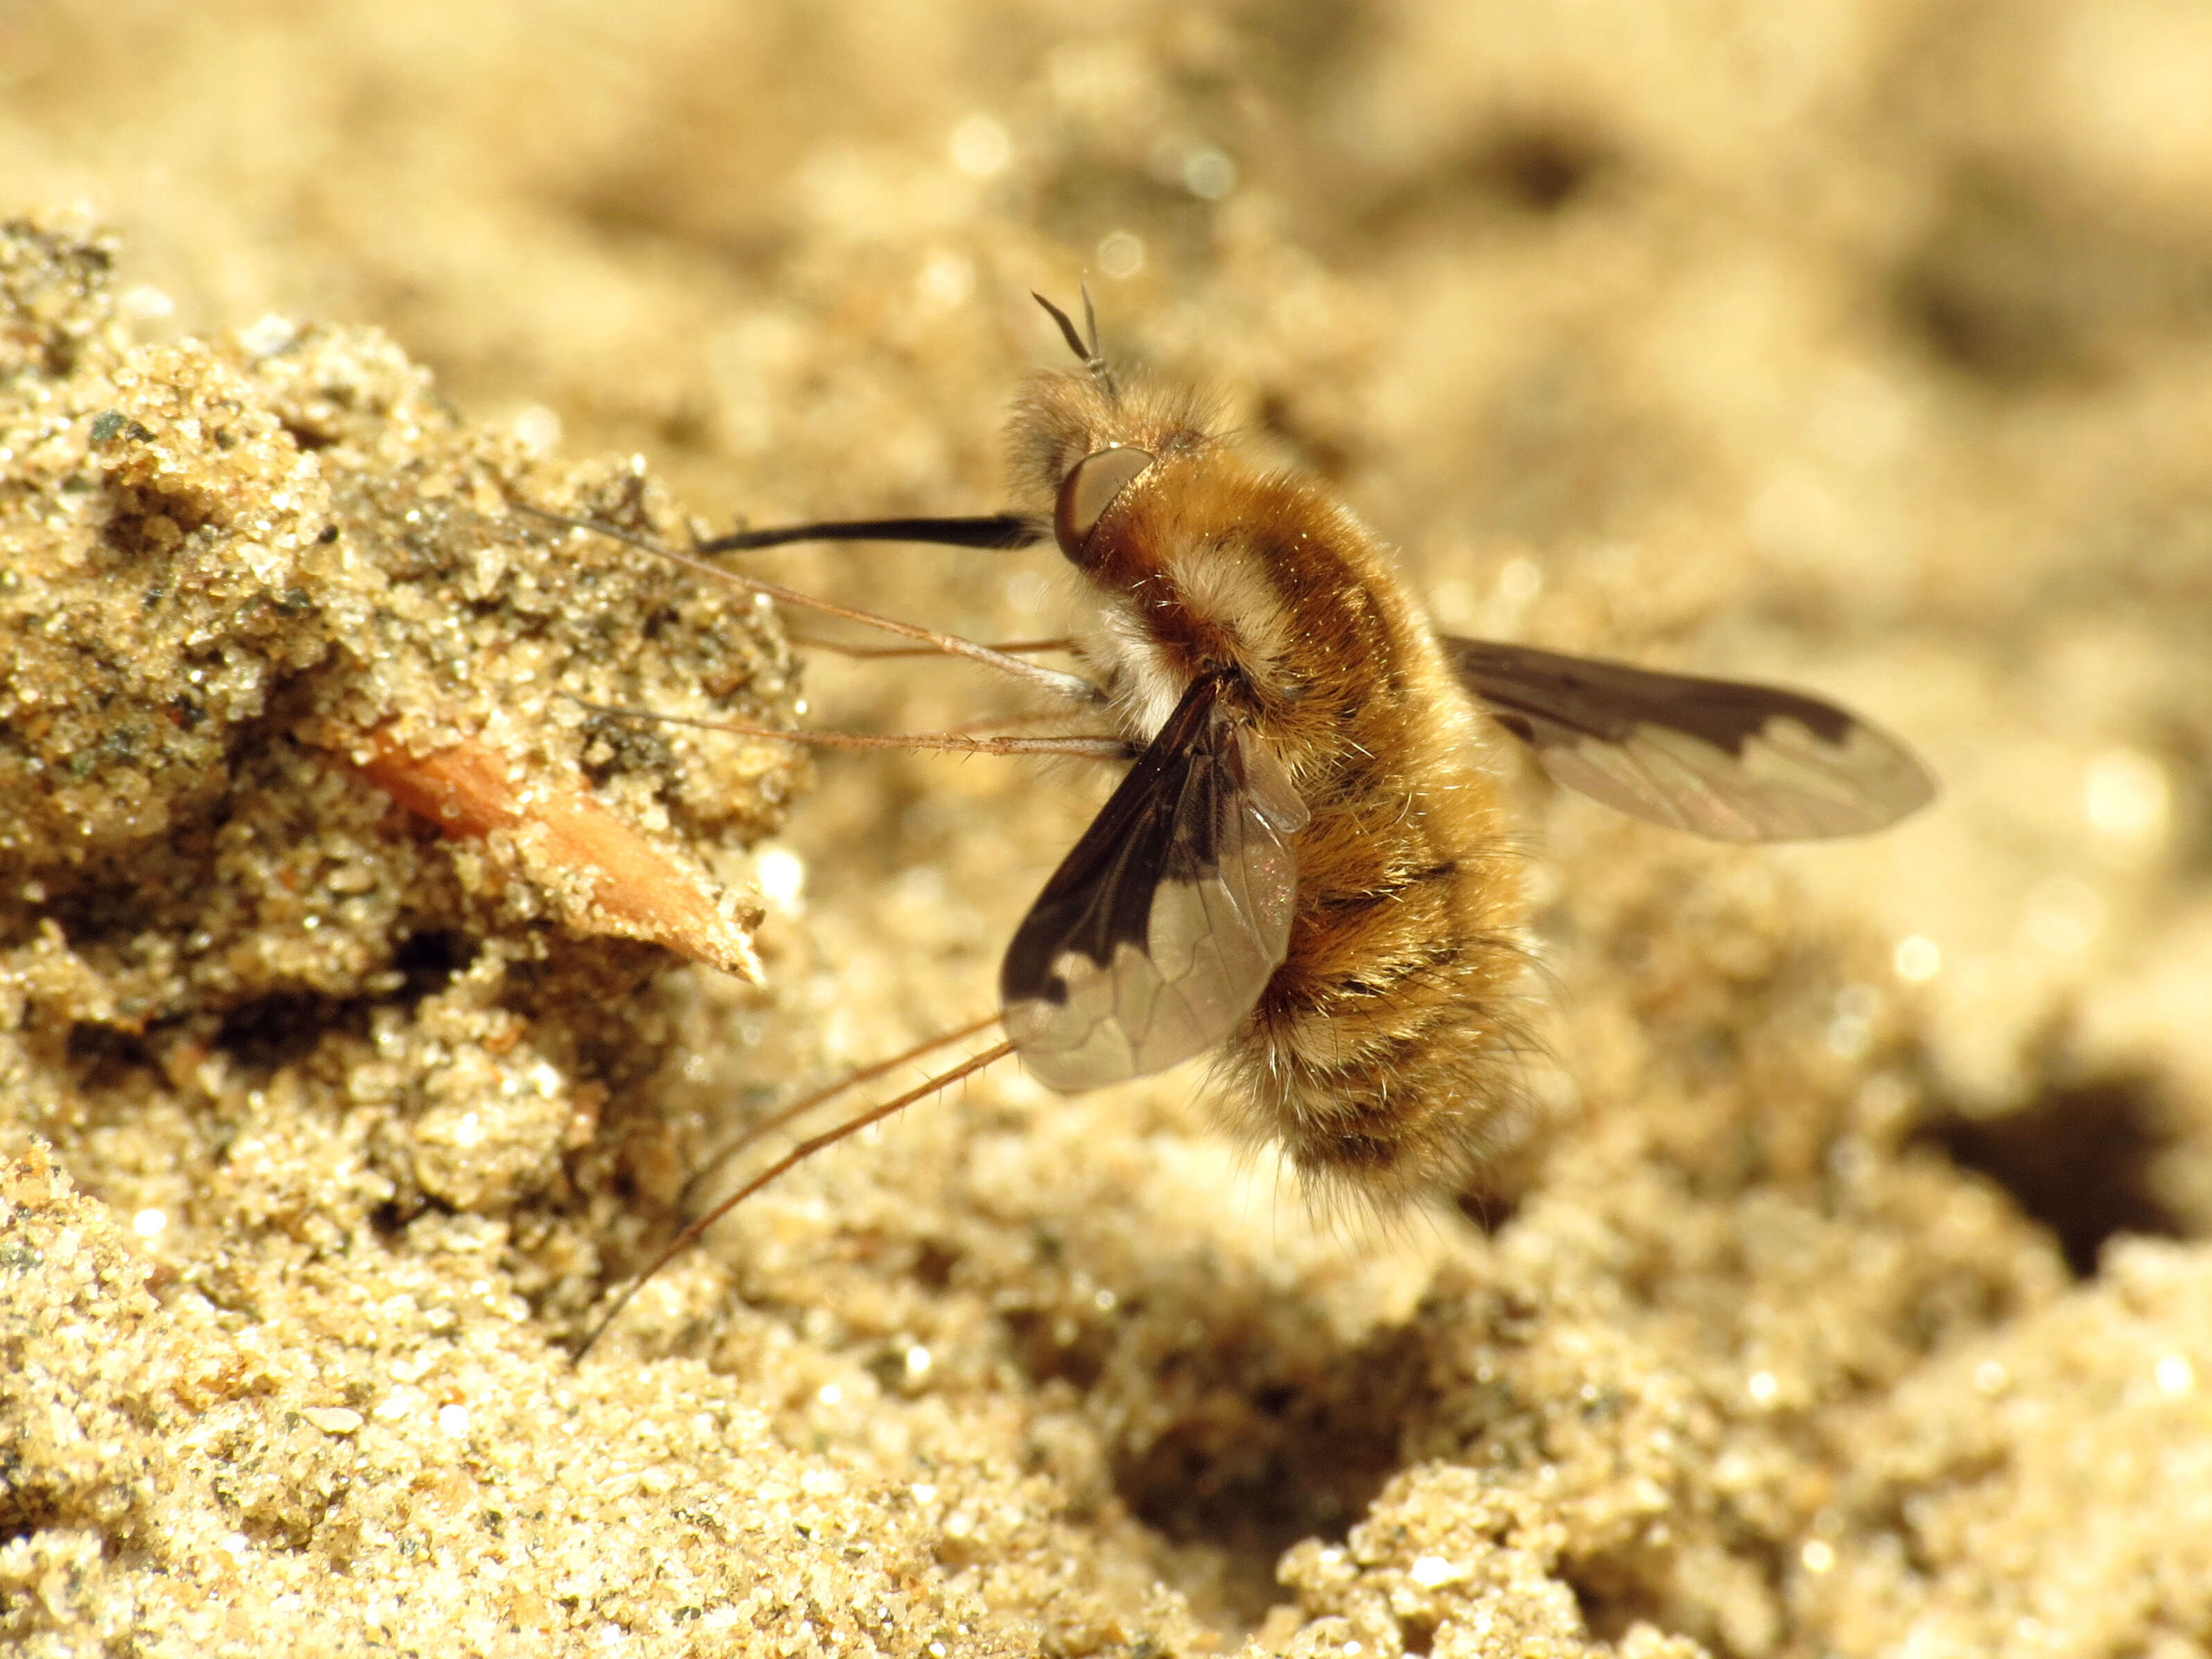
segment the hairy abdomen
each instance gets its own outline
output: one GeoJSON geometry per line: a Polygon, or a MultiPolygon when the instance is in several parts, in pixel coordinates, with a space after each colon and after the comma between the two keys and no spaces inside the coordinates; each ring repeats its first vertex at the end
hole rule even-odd
{"type": "Polygon", "coordinates": [[[1297,842],[1300,874],[1297,908],[1285,959],[1224,1054],[1231,1111],[1249,1139],[1280,1139],[1295,1166],[1314,1183],[1377,1202],[1462,1191],[1482,1163],[1516,1085],[1514,1007],[1524,960],[1515,931],[1522,913],[1521,869],[1502,837],[1494,782],[1463,752],[1440,763],[1398,760],[1388,781],[1364,778],[1314,800],[1312,821],[1297,842]]]}

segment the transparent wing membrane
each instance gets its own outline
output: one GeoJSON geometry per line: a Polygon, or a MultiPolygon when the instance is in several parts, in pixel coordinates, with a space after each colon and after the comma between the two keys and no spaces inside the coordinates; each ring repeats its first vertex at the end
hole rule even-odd
{"type": "Polygon", "coordinates": [[[1046,1085],[1070,1093],[1158,1071],[1215,1046],[1249,1012],[1285,952],[1297,884],[1296,857],[1286,838],[1304,824],[1306,813],[1274,757],[1218,707],[1218,681],[1199,679],[1042,891],[1010,946],[1000,973],[1005,1026],[1024,1064],[1046,1085]]]}
{"type": "Polygon", "coordinates": [[[1501,724],[1532,746],[1544,769],[1560,784],[1646,821],[1721,840],[1746,842],[1846,836],[1884,828],[1927,804],[1936,794],[1931,776],[1904,744],[1834,704],[1785,689],[1674,674],[1498,642],[1448,637],[1441,641],[1463,686],[1485,703],[1501,724]]]}

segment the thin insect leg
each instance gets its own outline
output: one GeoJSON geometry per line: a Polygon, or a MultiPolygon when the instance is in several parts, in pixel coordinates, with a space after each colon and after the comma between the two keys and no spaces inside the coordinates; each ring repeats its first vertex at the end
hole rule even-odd
{"type": "Polygon", "coordinates": [[[648,1267],[618,1293],[610,1307],[576,1349],[574,1358],[579,1364],[644,1285],[735,1207],[801,1162],[822,1150],[1014,1054],[1014,1044],[1009,1041],[1001,1042],[910,1091],[805,1140],[703,1215],[687,1225],[648,1267]]]}
{"type": "MultiPolygon", "coordinates": [[[[791,643],[807,648],[823,650],[851,659],[869,659],[921,657],[941,654],[930,647],[875,647],[854,645],[813,636],[787,633],[791,643]]],[[[1073,650],[1074,641],[1067,637],[992,643],[987,648],[1010,654],[1073,650]]]]}
{"type": "MultiPolygon", "coordinates": [[[[1039,712],[1030,714],[1011,714],[993,716],[948,728],[950,735],[966,736],[1000,728],[1049,723],[1062,717],[1054,712],[1039,712]]],[[[1134,744],[1125,746],[1124,756],[1133,761],[1137,752],[1134,744]]]]}
{"type": "Polygon", "coordinates": [[[933,1037],[898,1054],[851,1073],[836,1083],[785,1106],[749,1127],[715,1152],[688,1179],[678,1198],[678,1209],[687,1209],[701,1186],[738,1152],[817,1107],[858,1086],[874,1080],[933,1051],[967,1039],[997,1024],[1000,1016],[994,1014],[933,1037]]]}
{"type": "Polygon", "coordinates": [[[599,521],[569,517],[519,502],[513,505],[521,513],[577,531],[601,535],[662,558],[708,579],[746,592],[764,594],[779,603],[815,611],[908,638],[941,653],[976,661],[1056,696],[1089,706],[1103,706],[1107,700],[1105,691],[1079,675],[1052,670],[962,638],[835,604],[778,584],[733,572],[659,544],[649,538],[599,521]]]}
{"type": "Polygon", "coordinates": [[[1127,760],[1134,757],[1127,740],[1110,737],[1077,735],[1044,738],[975,737],[956,732],[871,735],[775,728],[604,704],[563,693],[580,706],[611,717],[675,724],[740,736],[826,747],[872,750],[932,750],[999,755],[1061,755],[1105,760],[1127,760]]]}

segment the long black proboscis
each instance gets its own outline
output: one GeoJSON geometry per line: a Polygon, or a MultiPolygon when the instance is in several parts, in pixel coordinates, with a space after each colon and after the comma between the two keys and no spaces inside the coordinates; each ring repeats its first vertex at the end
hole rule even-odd
{"type": "Polygon", "coordinates": [[[927,517],[813,522],[801,525],[741,531],[697,544],[693,551],[703,555],[761,549],[804,542],[853,541],[896,541],[992,550],[1017,550],[1049,540],[1048,528],[1036,520],[1016,514],[965,517],[927,517]]]}

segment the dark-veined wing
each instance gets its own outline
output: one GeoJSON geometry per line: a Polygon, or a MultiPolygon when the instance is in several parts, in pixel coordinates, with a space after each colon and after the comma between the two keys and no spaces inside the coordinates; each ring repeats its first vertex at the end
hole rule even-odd
{"type": "Polygon", "coordinates": [[[1010,943],[1000,975],[1004,1026],[1031,1074],[1051,1088],[1069,1093],[1153,1073],[1213,1047],[1248,1013],[1285,954],[1297,884],[1296,857],[1287,840],[1308,817],[1279,760],[1219,707],[1219,681],[1202,677],[1192,687],[1045,886],[1010,943]]]}
{"type": "Polygon", "coordinates": [[[1887,826],[1929,802],[1936,792],[1932,777],[1902,743],[1832,703],[1775,687],[1663,673],[1516,645],[1445,636],[1441,641],[1462,685],[1486,705],[1500,724],[1532,745],[1546,770],[1560,784],[1647,821],[1718,839],[1740,842],[1810,839],[1863,833],[1887,826]]]}

